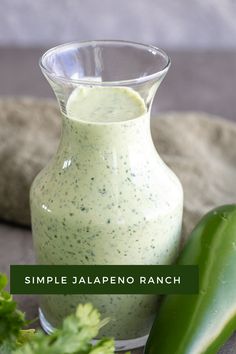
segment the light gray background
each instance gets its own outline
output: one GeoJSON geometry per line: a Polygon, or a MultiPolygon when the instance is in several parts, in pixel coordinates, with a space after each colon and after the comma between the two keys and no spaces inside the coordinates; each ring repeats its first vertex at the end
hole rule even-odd
{"type": "Polygon", "coordinates": [[[150,43],[170,48],[198,48],[202,49],[209,48],[236,48],[236,0],[0,0],[0,45],[9,46],[15,45],[20,46],[49,46],[60,43],[75,40],[119,38],[150,43]]]}

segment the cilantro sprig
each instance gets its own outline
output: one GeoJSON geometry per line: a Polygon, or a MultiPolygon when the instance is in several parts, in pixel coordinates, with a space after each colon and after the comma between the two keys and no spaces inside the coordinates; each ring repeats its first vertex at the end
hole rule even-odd
{"type": "Polygon", "coordinates": [[[47,336],[41,332],[36,333],[32,339],[22,347],[15,351],[14,354],[91,354],[114,354],[114,340],[105,338],[93,346],[90,341],[99,334],[99,330],[108,320],[101,321],[99,312],[90,304],[86,304],[77,306],[76,313],[69,316],[63,321],[62,328],[55,331],[49,336],[47,336]]]}
{"type": "Polygon", "coordinates": [[[62,327],[54,331],[51,335],[47,335],[42,332],[29,329],[26,330],[22,329],[30,323],[25,318],[25,314],[18,310],[16,303],[8,292],[4,290],[7,284],[7,277],[0,273],[0,353],[3,354],[88,354],[115,354],[114,340],[110,338],[104,338],[100,340],[94,345],[90,341],[97,336],[100,329],[109,322],[109,319],[102,320],[99,312],[91,304],[79,305],[75,313],[65,318],[63,322],[62,327]]]}
{"type": "Polygon", "coordinates": [[[17,309],[17,305],[10,294],[5,290],[7,283],[7,279],[6,275],[0,273],[0,350],[1,354],[10,353],[19,346],[23,344],[26,341],[30,339],[35,330],[23,330],[21,329],[30,323],[26,321],[24,313],[17,309]]]}

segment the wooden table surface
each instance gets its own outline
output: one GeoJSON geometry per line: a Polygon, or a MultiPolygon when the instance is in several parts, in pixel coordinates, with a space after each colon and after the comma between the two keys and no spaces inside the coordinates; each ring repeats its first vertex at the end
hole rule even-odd
{"type": "MultiPolygon", "coordinates": [[[[153,112],[172,110],[197,110],[219,115],[231,120],[236,120],[236,52],[169,52],[172,59],[172,65],[171,69],[159,90],[153,105],[153,112]]],[[[0,95],[29,95],[37,97],[53,97],[51,90],[45,79],[41,75],[37,62],[43,50],[39,49],[0,48],[0,95]]],[[[5,272],[9,275],[9,264],[28,264],[34,262],[34,255],[32,247],[31,231],[14,225],[8,225],[2,222],[0,225],[0,271],[5,272]]],[[[37,300],[35,296],[17,296],[20,306],[27,314],[27,318],[33,318],[37,316],[37,300]]],[[[236,336],[234,335],[219,353],[223,354],[232,354],[236,353],[236,336]]],[[[132,352],[132,354],[142,354],[143,348],[132,352]]]]}

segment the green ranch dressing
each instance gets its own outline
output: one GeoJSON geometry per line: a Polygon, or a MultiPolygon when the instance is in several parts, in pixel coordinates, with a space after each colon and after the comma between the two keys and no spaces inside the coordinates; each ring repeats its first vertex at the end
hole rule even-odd
{"type": "MultiPolygon", "coordinates": [[[[163,162],[157,153],[153,144],[150,131],[150,118],[143,100],[133,89],[117,87],[103,88],[99,87],[87,88],[76,88],[69,98],[67,105],[67,116],[63,116],[63,133],[57,153],[49,165],[36,177],[31,192],[31,204],[34,241],[38,264],[170,264],[174,259],[178,251],[181,227],[183,195],[181,186],[177,178],[163,162]]],[[[110,317],[111,321],[102,331],[102,335],[114,336],[117,340],[141,337],[147,334],[151,326],[156,307],[156,296],[145,295],[46,295],[41,297],[41,308],[48,322],[54,326],[58,325],[67,314],[73,312],[78,303],[92,302],[101,312],[103,317],[110,317]]]]}

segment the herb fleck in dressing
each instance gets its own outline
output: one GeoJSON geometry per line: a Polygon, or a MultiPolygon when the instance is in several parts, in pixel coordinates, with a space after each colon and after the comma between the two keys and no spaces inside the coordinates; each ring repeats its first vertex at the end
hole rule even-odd
{"type": "MultiPolygon", "coordinates": [[[[57,153],[49,165],[36,177],[31,190],[31,202],[33,234],[38,264],[168,264],[172,262],[177,255],[180,237],[183,197],[182,188],[177,178],[163,162],[156,151],[151,138],[149,113],[140,95],[130,88],[114,87],[98,87],[88,88],[84,87],[75,89],[69,98],[67,105],[67,116],[62,117],[63,126],[61,141],[57,153]]],[[[153,321],[156,305],[156,296],[148,295],[43,295],[41,299],[41,308],[50,325],[57,326],[67,314],[73,312],[78,303],[92,302],[103,315],[111,318],[111,323],[102,330],[102,335],[114,336],[116,340],[136,338],[147,334],[153,321]]]]}

